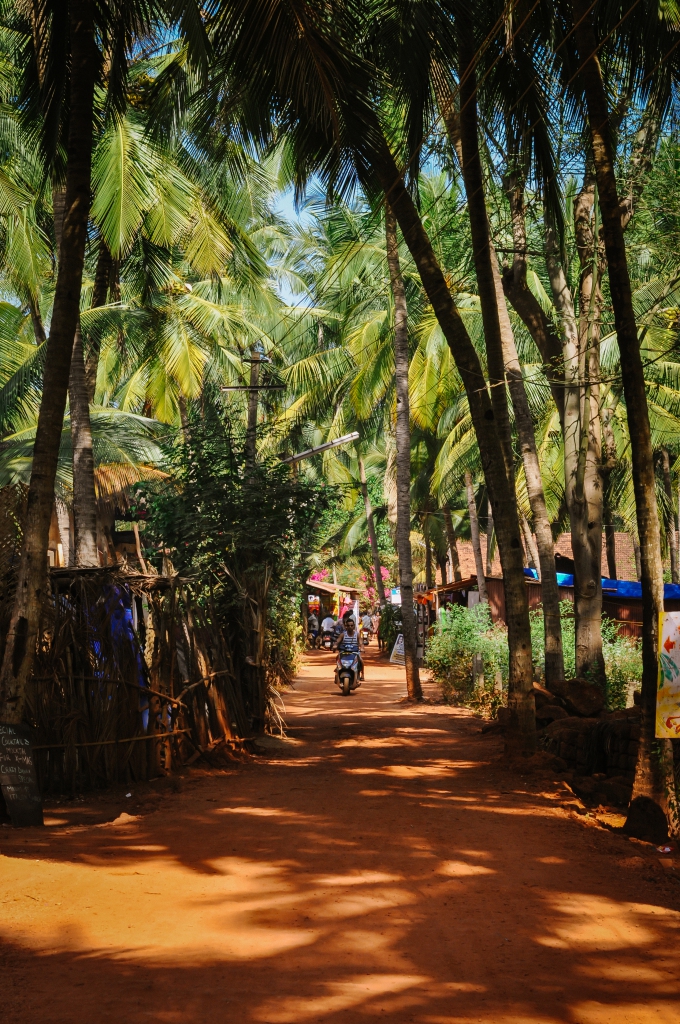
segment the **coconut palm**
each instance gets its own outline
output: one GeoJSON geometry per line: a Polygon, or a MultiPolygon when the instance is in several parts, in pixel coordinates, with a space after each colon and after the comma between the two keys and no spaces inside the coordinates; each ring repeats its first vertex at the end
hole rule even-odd
{"type": "Polygon", "coordinates": [[[52,319],[45,357],[42,398],[34,448],[28,507],[17,589],[0,678],[5,721],[21,722],[26,684],[33,662],[46,568],[44,556],[51,514],[62,422],[68,386],[71,357],[79,316],[91,189],[91,169],[95,89],[106,56],[109,102],[120,110],[126,83],[127,53],[141,38],[149,38],[158,27],[165,32],[170,23],[183,25],[196,55],[204,43],[199,30],[200,17],[190,0],[180,5],[111,3],[99,8],[88,0],[71,0],[65,11],[60,3],[45,3],[40,19],[31,25],[26,8],[12,5],[3,12],[15,34],[17,67],[23,71],[24,116],[34,124],[47,163],[58,181],[62,171],[59,162],[64,151],[64,214],[52,319]],[[68,99],[68,122],[63,116],[64,104],[68,99]]]}
{"type": "MultiPolygon", "coordinates": [[[[523,577],[519,526],[492,405],[496,400],[480,382],[483,378],[478,358],[453,302],[450,291],[398,165],[400,146],[423,138],[423,127],[429,113],[429,69],[435,48],[440,61],[448,61],[455,39],[451,22],[435,5],[419,9],[432,28],[425,32],[423,19],[411,20],[411,10],[393,7],[374,18],[370,5],[360,12],[344,7],[335,11],[333,20],[307,5],[299,11],[296,2],[263,6],[259,0],[253,0],[243,9],[220,8],[209,28],[215,56],[210,86],[199,94],[195,114],[205,133],[223,130],[227,137],[235,124],[233,83],[238,83],[239,95],[248,95],[249,105],[239,110],[239,128],[258,140],[270,134],[274,111],[277,129],[284,133],[301,184],[313,170],[330,190],[348,188],[357,181],[386,195],[465,381],[482,453],[506,575],[510,644],[510,724],[507,741],[533,748],[535,731],[531,703],[531,671],[529,617],[523,577]],[[390,95],[406,100],[397,117],[389,120],[390,95]],[[376,57],[386,73],[377,80],[374,73],[376,57]],[[258,31],[244,35],[242,25],[258,25],[258,31]]],[[[158,95],[189,88],[190,72],[178,65],[159,84],[158,95]]]]}

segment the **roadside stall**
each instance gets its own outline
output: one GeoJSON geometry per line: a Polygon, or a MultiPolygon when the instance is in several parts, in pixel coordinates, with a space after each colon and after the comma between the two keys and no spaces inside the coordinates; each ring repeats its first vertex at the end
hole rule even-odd
{"type": "Polygon", "coordinates": [[[320,623],[329,614],[335,619],[344,615],[348,610],[352,612],[356,623],[359,624],[359,593],[357,589],[337,584],[307,579],[307,617],[313,612],[318,618],[320,623]]]}

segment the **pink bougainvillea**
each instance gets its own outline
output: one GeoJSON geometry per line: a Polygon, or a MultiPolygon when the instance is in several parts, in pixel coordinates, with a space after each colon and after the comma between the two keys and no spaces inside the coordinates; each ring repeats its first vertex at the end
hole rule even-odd
{"type": "Polygon", "coordinates": [[[310,574],[309,579],[313,581],[322,582],[326,580],[329,576],[329,569],[323,569],[314,572],[310,574]]]}

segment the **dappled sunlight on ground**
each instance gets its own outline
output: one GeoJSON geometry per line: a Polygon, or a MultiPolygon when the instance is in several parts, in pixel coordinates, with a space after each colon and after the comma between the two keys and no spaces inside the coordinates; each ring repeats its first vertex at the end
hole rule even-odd
{"type": "Polygon", "coordinates": [[[314,654],[294,691],[285,695],[291,738],[271,743],[263,756],[223,772],[190,773],[179,793],[169,793],[149,811],[112,821],[126,808],[124,793],[106,821],[82,825],[82,812],[66,805],[51,810],[52,824],[46,830],[0,830],[0,953],[3,967],[5,1019],[30,1024],[177,1022],[184,1024],[351,1024],[374,1021],[461,1024],[673,1024],[678,1020],[680,961],[678,889],[630,868],[641,848],[565,810],[561,785],[552,777],[510,774],[498,763],[499,741],[480,736],[479,723],[461,709],[403,704],[403,672],[368,660],[366,684],[350,699],[332,688],[332,656],[314,654]]]}

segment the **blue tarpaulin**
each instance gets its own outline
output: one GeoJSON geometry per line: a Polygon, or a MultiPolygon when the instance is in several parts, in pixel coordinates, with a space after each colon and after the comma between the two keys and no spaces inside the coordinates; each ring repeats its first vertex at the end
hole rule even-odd
{"type": "MultiPolygon", "coordinates": [[[[624,599],[634,599],[641,600],[642,596],[641,583],[632,581],[615,580],[602,577],[603,596],[624,599]]],[[[664,584],[664,599],[669,600],[680,600],[680,584],[664,584]]],[[[556,573],[558,587],[574,587],[574,577],[570,574],[556,573]]],[[[529,578],[538,580],[538,574],[535,569],[525,568],[523,573],[529,578]]]]}

